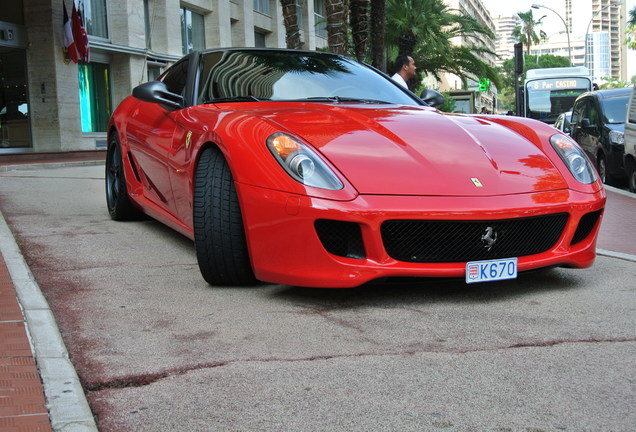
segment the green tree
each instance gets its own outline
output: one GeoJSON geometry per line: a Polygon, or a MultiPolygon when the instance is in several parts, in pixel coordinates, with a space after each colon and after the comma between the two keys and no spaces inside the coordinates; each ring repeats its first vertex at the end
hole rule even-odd
{"type": "Polygon", "coordinates": [[[610,89],[619,88],[630,87],[633,83],[617,79],[618,78],[608,77],[610,78],[605,78],[606,81],[602,83],[599,87],[599,89],[610,89]]]}
{"type": "Polygon", "coordinates": [[[514,87],[505,87],[498,93],[499,107],[504,111],[515,111],[516,107],[516,99],[514,87]]]}
{"type": "Polygon", "coordinates": [[[533,44],[539,44],[542,39],[546,39],[547,37],[546,33],[541,29],[537,35],[536,28],[542,24],[542,21],[545,16],[535,21],[531,8],[528,12],[520,12],[517,14],[523,23],[513,29],[513,36],[526,47],[526,54],[529,54],[533,44]]]}
{"type": "Polygon", "coordinates": [[[447,72],[458,75],[466,83],[469,76],[489,78],[499,89],[502,83],[495,69],[482,60],[483,54],[492,52],[479,45],[479,38],[494,36],[491,30],[482,25],[474,18],[448,6],[441,0],[387,0],[387,45],[399,54],[411,54],[416,62],[419,74],[429,73],[439,79],[440,73],[447,72]],[[451,40],[455,38],[460,38],[469,43],[461,46],[455,45],[451,40]]]}
{"type": "MultiPolygon", "coordinates": [[[[501,76],[502,82],[502,87],[498,88],[500,105],[507,110],[514,110],[515,106],[515,85],[514,58],[504,60],[502,68],[498,68],[498,72],[501,76]]],[[[570,66],[569,59],[561,56],[556,56],[549,54],[539,56],[533,55],[524,55],[524,70],[521,76],[521,83],[525,78],[526,72],[531,69],[543,68],[566,67],[570,66]]]]}
{"type": "MultiPolygon", "coordinates": [[[[549,54],[545,54],[540,56],[532,55],[524,55],[524,70],[521,77],[522,81],[525,77],[526,70],[541,68],[568,67],[570,65],[568,58],[549,54]]],[[[504,60],[502,68],[498,68],[498,72],[502,77],[503,88],[514,88],[514,81],[515,77],[514,68],[514,58],[504,60]]]]}
{"type": "Polygon", "coordinates": [[[627,47],[633,50],[636,50],[636,6],[629,13],[629,19],[627,23],[626,36],[626,42],[627,47]]]}
{"type": "Polygon", "coordinates": [[[454,111],[456,107],[456,100],[451,97],[451,94],[447,92],[443,92],[444,99],[444,103],[436,108],[439,110],[445,112],[454,112],[454,111]]]}

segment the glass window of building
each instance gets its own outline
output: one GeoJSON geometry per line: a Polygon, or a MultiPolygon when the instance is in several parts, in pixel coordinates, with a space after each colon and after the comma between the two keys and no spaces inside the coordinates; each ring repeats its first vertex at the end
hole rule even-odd
{"type": "Polygon", "coordinates": [[[266,47],[266,36],[263,32],[255,31],[254,35],[255,41],[255,47],[262,48],[266,47]]]}
{"type": "Polygon", "coordinates": [[[79,3],[79,11],[85,22],[85,26],[87,34],[105,39],[109,39],[107,6],[107,0],[88,0],[79,3]]]}
{"type": "Polygon", "coordinates": [[[327,38],[327,33],[326,20],[325,13],[324,0],[314,0],[314,8],[315,26],[316,36],[324,38],[327,38]]]}
{"type": "Polygon", "coordinates": [[[205,50],[205,44],[204,21],[204,16],[187,8],[183,7],[181,10],[181,23],[182,45],[182,52],[184,55],[196,50],[205,50]]]}
{"type": "Polygon", "coordinates": [[[26,54],[23,50],[8,50],[4,52],[0,49],[0,151],[5,148],[31,147],[27,91],[26,54]]]}
{"type": "Polygon", "coordinates": [[[156,64],[148,63],[147,67],[147,71],[148,81],[153,81],[155,80],[161,75],[162,71],[162,66],[156,64]]]}
{"type": "Polygon", "coordinates": [[[254,0],[253,2],[253,6],[254,10],[261,13],[266,15],[270,15],[270,9],[269,0],[254,0]]]}
{"type": "Polygon", "coordinates": [[[81,62],[78,66],[79,76],[79,86],[81,125],[83,133],[106,132],[108,121],[112,112],[110,84],[110,65],[103,63],[92,62],[87,64],[81,62]]]}
{"type": "Polygon", "coordinates": [[[297,1],[296,3],[297,17],[297,21],[298,27],[302,29],[304,27],[303,10],[303,2],[301,1],[297,1]]]}

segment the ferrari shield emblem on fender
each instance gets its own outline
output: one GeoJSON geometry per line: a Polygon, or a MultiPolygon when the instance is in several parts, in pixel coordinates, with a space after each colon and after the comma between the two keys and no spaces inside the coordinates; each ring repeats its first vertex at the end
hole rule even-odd
{"type": "Polygon", "coordinates": [[[185,148],[188,149],[190,145],[192,133],[192,131],[188,131],[186,135],[186,139],[185,148]]]}
{"type": "Polygon", "coordinates": [[[476,187],[483,187],[483,185],[478,178],[471,178],[471,180],[476,187]]]}

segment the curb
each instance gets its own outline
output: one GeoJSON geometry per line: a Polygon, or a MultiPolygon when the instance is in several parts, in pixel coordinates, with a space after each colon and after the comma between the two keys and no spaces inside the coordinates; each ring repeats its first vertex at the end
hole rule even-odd
{"type": "Polygon", "coordinates": [[[76,166],[85,166],[104,165],[106,161],[100,160],[89,160],[85,161],[77,161],[55,162],[41,162],[37,163],[11,164],[0,165],[0,172],[18,171],[38,169],[53,168],[76,166]]]}
{"type": "Polygon", "coordinates": [[[633,262],[636,262],[636,255],[633,255],[619,252],[615,252],[603,249],[598,249],[597,247],[597,254],[602,256],[606,256],[633,262]]]}
{"type": "Polygon", "coordinates": [[[616,193],[625,196],[636,199],[636,194],[628,191],[611,186],[607,185],[603,185],[605,189],[616,193]]]}
{"type": "Polygon", "coordinates": [[[57,432],[98,432],[97,427],[79,379],[73,366],[50,308],[39,287],[28,267],[2,213],[0,211],[0,249],[14,286],[27,323],[26,327],[43,384],[52,429],[57,432]]]}

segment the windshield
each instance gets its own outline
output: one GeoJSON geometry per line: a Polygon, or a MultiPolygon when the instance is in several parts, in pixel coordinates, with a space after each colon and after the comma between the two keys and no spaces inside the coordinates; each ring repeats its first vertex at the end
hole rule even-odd
{"type": "Polygon", "coordinates": [[[537,119],[550,124],[554,123],[560,114],[571,110],[577,97],[581,94],[591,90],[591,84],[589,79],[585,78],[552,78],[528,81],[526,84],[526,116],[530,118],[537,119]]]}
{"type": "Polygon", "coordinates": [[[199,82],[198,103],[259,100],[284,101],[291,100],[336,101],[355,101],[412,105],[423,104],[391,81],[368,67],[347,58],[326,53],[255,50],[236,51],[231,50],[205,53],[202,57],[201,77],[199,82]]]}
{"type": "Polygon", "coordinates": [[[621,96],[602,99],[601,103],[604,119],[604,123],[615,124],[621,124],[625,122],[626,116],[627,107],[629,96],[628,95],[624,96],[621,96]]]}

